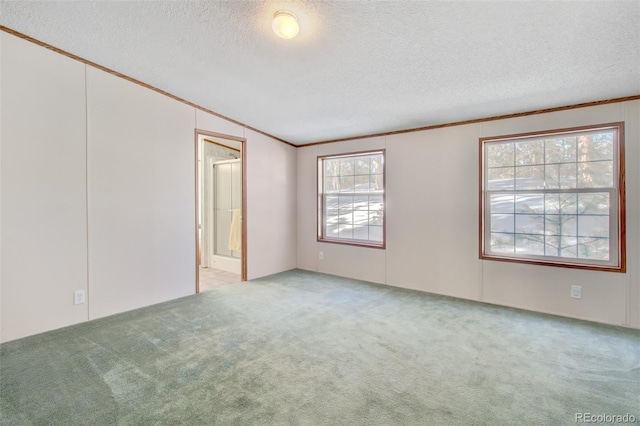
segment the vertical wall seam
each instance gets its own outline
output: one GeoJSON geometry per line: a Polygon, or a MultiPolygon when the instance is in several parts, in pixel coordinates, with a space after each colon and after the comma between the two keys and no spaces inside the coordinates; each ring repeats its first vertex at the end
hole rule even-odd
{"type": "Polygon", "coordinates": [[[313,228],[314,232],[314,242],[315,248],[313,256],[315,260],[314,261],[316,265],[315,272],[320,272],[321,266],[321,262],[319,259],[319,252],[321,247],[317,237],[318,233],[319,219],[318,215],[320,214],[319,207],[319,201],[318,190],[319,186],[318,181],[319,172],[318,167],[318,157],[320,148],[319,144],[314,147],[315,153],[313,158],[315,174],[312,180],[313,189],[312,194],[314,194],[315,203],[314,224],[313,228]]]}
{"type": "Polygon", "coordinates": [[[89,142],[88,144],[89,136],[88,103],[87,64],[84,64],[84,85],[85,90],[84,94],[85,100],[85,216],[86,238],[86,297],[85,297],[87,321],[90,321],[90,285],[89,238],[89,142]]]}
{"type": "MultiPolygon", "coordinates": [[[[630,262],[626,262],[627,266],[627,272],[624,272],[622,282],[623,298],[622,302],[624,311],[624,316],[623,325],[629,326],[631,322],[631,291],[629,287],[630,262]]],[[[618,105],[620,109],[620,120],[625,123],[625,130],[624,139],[625,151],[626,151],[628,145],[626,140],[628,135],[626,131],[626,127],[628,115],[628,108],[626,108],[627,104],[621,101],[618,105]]],[[[627,235],[624,236],[627,240],[625,243],[627,248],[625,256],[628,256],[629,252],[628,224],[627,226],[627,235]]],[[[625,185],[625,201],[628,196],[626,182],[625,185]]],[[[624,160],[626,162],[629,157],[626,152],[624,160]]],[[[630,170],[625,163],[624,168],[626,170],[630,170]]],[[[625,206],[630,205],[625,202],[625,206]]],[[[619,241],[617,246],[620,246],[619,241]]]]}
{"type": "MultiPolygon", "coordinates": [[[[480,263],[479,274],[479,291],[480,289],[479,296],[479,301],[484,302],[484,266],[485,262],[483,259],[479,259],[480,263]]],[[[483,123],[479,123],[480,125],[480,137],[484,137],[483,123]]],[[[477,174],[476,172],[476,176],[480,177],[480,171],[479,169],[477,174]]],[[[479,187],[480,183],[481,182],[477,182],[476,188],[479,187]]],[[[481,242],[482,241],[477,241],[476,248],[481,242]]],[[[476,205],[479,205],[480,200],[477,200],[476,205]]],[[[480,236],[479,230],[475,232],[480,236]]],[[[477,155],[481,155],[481,152],[477,152],[477,155]]],[[[477,194],[482,198],[483,194],[477,194]]],[[[482,214],[482,212],[478,211],[477,214],[482,214]]],[[[477,143],[476,146],[480,146],[477,143]]]]}
{"type": "MultiPolygon", "coordinates": [[[[4,37],[3,33],[0,33],[0,189],[1,187],[2,177],[2,142],[1,144],[2,137],[1,133],[2,125],[2,104],[1,100],[2,98],[1,94],[2,90],[2,41],[4,37]]],[[[2,285],[2,244],[0,244],[0,323],[5,324],[2,320],[2,297],[1,293],[2,285]]],[[[2,201],[1,190],[0,191],[0,241],[2,241],[2,219],[2,201]]],[[[3,342],[2,336],[4,328],[0,325],[0,342],[3,342]]]]}
{"type": "Polygon", "coordinates": [[[384,161],[384,195],[385,199],[384,208],[384,221],[385,229],[383,230],[385,250],[384,248],[384,284],[388,284],[388,248],[389,250],[388,241],[388,225],[390,222],[388,216],[388,195],[387,197],[388,189],[388,175],[387,171],[388,161],[387,162],[388,155],[387,146],[388,136],[384,135],[384,145],[385,153],[383,161],[384,161]]]}
{"type": "Polygon", "coordinates": [[[630,296],[629,281],[628,272],[624,274],[623,283],[623,294],[624,316],[623,325],[630,326],[630,311],[629,307],[630,303],[630,296]]]}
{"type": "Polygon", "coordinates": [[[296,148],[295,153],[295,168],[296,176],[295,180],[296,186],[295,214],[296,227],[295,228],[295,245],[296,259],[295,268],[298,269],[300,264],[300,250],[298,250],[299,242],[299,229],[298,231],[299,223],[298,216],[299,206],[299,199],[300,185],[298,169],[298,156],[299,152],[296,148]]]}
{"type": "MultiPolygon", "coordinates": [[[[624,316],[623,321],[623,325],[629,325],[630,321],[630,300],[629,277],[629,272],[627,269],[627,272],[623,274],[623,301],[622,299],[624,316]]],[[[620,120],[626,123],[627,115],[627,110],[625,107],[625,103],[620,103],[619,105],[620,113],[620,120]]],[[[626,189],[625,187],[625,199],[626,197],[626,189]]],[[[626,154],[624,160],[626,163],[626,154]]],[[[627,169],[625,163],[625,171],[627,169]]],[[[625,140],[627,135],[625,134],[625,140]]],[[[618,246],[620,243],[618,241],[618,246]]],[[[620,224],[617,225],[620,227],[620,224]]]]}

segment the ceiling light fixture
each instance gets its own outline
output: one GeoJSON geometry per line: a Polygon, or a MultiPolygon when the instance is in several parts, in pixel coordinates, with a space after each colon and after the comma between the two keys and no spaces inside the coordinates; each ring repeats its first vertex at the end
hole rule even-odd
{"type": "Polygon", "coordinates": [[[288,11],[281,10],[274,13],[274,18],[272,24],[272,28],[275,33],[280,37],[285,39],[289,39],[293,38],[298,34],[299,30],[299,26],[297,21],[297,17],[292,13],[288,11]]]}

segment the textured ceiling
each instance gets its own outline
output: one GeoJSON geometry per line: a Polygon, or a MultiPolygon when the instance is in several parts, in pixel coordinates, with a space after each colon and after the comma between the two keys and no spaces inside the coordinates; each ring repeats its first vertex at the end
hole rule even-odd
{"type": "Polygon", "coordinates": [[[627,1],[551,2],[534,1],[454,2],[426,1],[85,1],[0,1],[0,24],[151,85],[297,145],[313,142],[384,132],[640,94],[640,0],[627,1]],[[301,27],[299,37],[288,41],[277,38],[270,28],[271,17],[279,8],[296,12],[301,27]]]}

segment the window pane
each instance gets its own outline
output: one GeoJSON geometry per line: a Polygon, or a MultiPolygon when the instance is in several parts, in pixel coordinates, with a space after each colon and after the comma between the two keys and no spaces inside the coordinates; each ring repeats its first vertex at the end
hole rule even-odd
{"type": "Polygon", "coordinates": [[[360,156],[355,159],[356,170],[355,168],[355,170],[356,174],[363,175],[367,175],[371,173],[370,171],[371,157],[369,156],[360,156]]]}
{"type": "Polygon", "coordinates": [[[578,212],[581,214],[595,214],[608,215],[610,214],[609,193],[587,193],[578,195],[579,202],[578,203],[578,212]]]}
{"type": "Polygon", "coordinates": [[[577,194],[545,194],[545,214],[577,214],[577,194]]]}
{"type": "Polygon", "coordinates": [[[592,162],[578,163],[578,186],[581,188],[592,188],[613,187],[613,161],[598,161],[592,162]]]}
{"type": "Polygon", "coordinates": [[[354,196],[354,209],[357,210],[363,210],[368,211],[369,209],[369,199],[370,197],[366,195],[357,195],[359,196],[354,196]]]}
{"type": "Polygon", "coordinates": [[[544,240],[542,236],[530,235],[518,235],[517,233],[515,241],[516,243],[515,249],[516,253],[522,254],[537,255],[544,255],[544,240]]]}
{"type": "Polygon", "coordinates": [[[339,196],[325,196],[324,202],[324,206],[326,211],[331,210],[338,210],[339,206],[339,196]]]}
{"type": "Polygon", "coordinates": [[[324,173],[326,177],[333,176],[339,176],[340,172],[340,160],[335,159],[331,160],[332,159],[328,159],[323,161],[324,165],[324,173]]]}
{"type": "MultiPolygon", "coordinates": [[[[578,233],[578,216],[574,215],[565,215],[549,214],[544,216],[544,225],[545,229],[544,231],[546,235],[570,236],[575,237],[578,233]]],[[[580,216],[581,221],[584,216],[580,216]]]]}
{"type": "Polygon", "coordinates": [[[360,225],[368,225],[369,219],[369,213],[366,211],[354,211],[353,214],[353,224],[357,226],[360,225]]]}
{"type": "Polygon", "coordinates": [[[496,167],[510,166],[514,165],[515,158],[514,157],[514,150],[515,144],[511,142],[505,143],[488,143],[486,146],[487,151],[486,152],[487,164],[489,168],[496,167]]]}
{"type": "Polygon", "coordinates": [[[536,234],[543,234],[545,225],[545,219],[544,215],[539,215],[517,214],[515,218],[516,222],[515,227],[515,233],[536,234]]]}
{"type": "Polygon", "coordinates": [[[577,215],[545,215],[544,232],[548,235],[559,236],[563,235],[572,236],[577,236],[577,215]]]}
{"type": "Polygon", "coordinates": [[[367,241],[369,238],[369,227],[365,225],[366,226],[364,226],[359,225],[354,227],[353,232],[353,238],[359,240],[363,240],[367,241]]]}
{"type": "Polygon", "coordinates": [[[339,217],[339,223],[342,224],[352,224],[353,222],[353,212],[351,211],[341,211],[339,217]]]}
{"type": "Polygon", "coordinates": [[[561,243],[560,248],[560,256],[563,257],[574,258],[578,257],[577,254],[577,237],[568,237],[564,236],[560,238],[561,243]]]}
{"type": "Polygon", "coordinates": [[[514,213],[514,202],[515,196],[512,194],[490,194],[490,209],[491,213],[514,213]]]}
{"type": "Polygon", "coordinates": [[[324,183],[324,189],[325,193],[339,192],[339,177],[335,176],[329,176],[331,177],[326,177],[324,183]]]}
{"type": "Polygon", "coordinates": [[[382,191],[384,190],[384,186],[383,175],[381,174],[372,174],[370,177],[370,190],[373,191],[382,191]]]}
{"type": "Polygon", "coordinates": [[[340,160],[340,175],[343,176],[354,175],[354,159],[352,158],[344,158],[340,160]]]}
{"type": "Polygon", "coordinates": [[[578,137],[578,161],[584,162],[588,161],[605,160],[613,160],[613,147],[613,132],[611,131],[605,132],[582,135],[578,137]]]}
{"type": "Polygon", "coordinates": [[[369,226],[369,240],[371,241],[382,242],[383,240],[383,227],[381,226],[369,226]]]}
{"type": "Polygon", "coordinates": [[[330,238],[338,238],[339,236],[339,225],[335,224],[328,224],[325,228],[324,236],[330,238]]]}
{"type": "Polygon", "coordinates": [[[369,186],[370,176],[368,175],[359,175],[355,176],[355,191],[358,192],[369,192],[369,186]]]}
{"type": "Polygon", "coordinates": [[[353,192],[354,188],[355,179],[354,176],[343,176],[339,177],[339,182],[340,192],[353,192]]]}
{"type": "Polygon", "coordinates": [[[371,158],[371,173],[374,174],[374,173],[378,174],[382,173],[383,169],[384,161],[384,157],[381,153],[376,155],[372,155],[371,158]]]}
{"type": "Polygon", "coordinates": [[[561,235],[566,236],[577,236],[577,215],[560,215],[560,223],[561,235]]]}
{"type": "Polygon", "coordinates": [[[351,225],[340,225],[339,233],[339,237],[341,238],[348,239],[352,239],[353,237],[353,229],[351,225]]]}
{"type": "Polygon", "coordinates": [[[516,167],[516,189],[519,190],[540,189],[544,189],[545,177],[545,168],[542,164],[538,166],[526,166],[516,167]]]}
{"type": "Polygon", "coordinates": [[[579,216],[578,221],[578,235],[582,237],[609,237],[609,216],[579,216]]]}
{"type": "Polygon", "coordinates": [[[545,161],[547,164],[552,163],[557,163],[576,162],[576,136],[560,136],[553,138],[545,139],[545,161]]]}
{"type": "Polygon", "coordinates": [[[560,237],[556,236],[546,236],[545,239],[544,254],[547,256],[553,256],[560,257],[561,253],[560,244],[560,237]]]}
{"type": "Polygon", "coordinates": [[[372,195],[370,196],[369,197],[369,209],[373,211],[378,211],[378,210],[382,211],[384,206],[383,203],[383,196],[381,195],[372,195]]]}
{"type": "Polygon", "coordinates": [[[338,206],[341,212],[344,212],[345,210],[349,211],[353,210],[353,205],[354,197],[351,195],[340,195],[339,198],[339,206],[338,206]]]}
{"type": "Polygon", "coordinates": [[[516,200],[515,211],[518,213],[544,213],[544,194],[520,194],[516,196],[516,200]]]}
{"type": "Polygon", "coordinates": [[[491,232],[499,232],[514,233],[514,215],[506,214],[491,214],[491,232]]]}
{"type": "Polygon", "coordinates": [[[534,140],[532,141],[525,141],[516,143],[515,148],[515,164],[518,165],[544,164],[544,140],[534,140]]]}
{"type": "Polygon", "coordinates": [[[603,238],[578,238],[578,258],[594,259],[601,260],[609,260],[609,239],[603,238]]]}
{"type": "Polygon", "coordinates": [[[327,225],[339,224],[339,214],[336,213],[338,212],[331,210],[333,211],[327,211],[326,215],[325,216],[325,221],[327,225]]]}
{"type": "Polygon", "coordinates": [[[491,252],[502,253],[515,253],[515,243],[513,234],[491,233],[490,248],[491,252]]]}
{"type": "Polygon", "coordinates": [[[514,167],[509,167],[507,168],[498,168],[488,169],[488,181],[487,190],[514,190],[514,167]]]}
{"type": "Polygon", "coordinates": [[[560,204],[560,194],[545,194],[545,214],[559,214],[560,212],[559,208],[560,204]]]}
{"type": "Polygon", "coordinates": [[[568,163],[566,164],[554,164],[545,166],[545,180],[546,188],[551,189],[570,189],[576,187],[577,163],[568,163]]]}
{"type": "Polygon", "coordinates": [[[560,201],[559,208],[561,214],[577,214],[577,194],[573,193],[574,194],[560,194],[560,201]]]}
{"type": "Polygon", "coordinates": [[[560,215],[554,215],[547,214],[545,217],[545,235],[556,236],[560,235],[560,215]]]}
{"type": "Polygon", "coordinates": [[[373,211],[369,213],[369,224],[376,225],[382,225],[383,223],[383,216],[382,211],[373,211]]]}

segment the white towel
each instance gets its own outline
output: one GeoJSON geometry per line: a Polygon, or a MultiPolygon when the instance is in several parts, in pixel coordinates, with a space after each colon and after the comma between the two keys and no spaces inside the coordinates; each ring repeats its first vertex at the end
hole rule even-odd
{"type": "Polygon", "coordinates": [[[229,242],[228,244],[229,250],[236,251],[241,251],[242,245],[242,213],[241,209],[234,209],[232,214],[232,218],[230,230],[229,242]]]}

